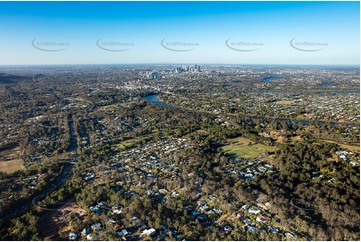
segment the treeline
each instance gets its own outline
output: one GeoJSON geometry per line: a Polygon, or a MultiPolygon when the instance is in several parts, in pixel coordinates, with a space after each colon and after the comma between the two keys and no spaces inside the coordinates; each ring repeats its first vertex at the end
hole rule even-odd
{"type": "Polygon", "coordinates": [[[268,195],[272,202],[277,205],[274,211],[285,218],[290,218],[288,225],[306,233],[313,239],[318,240],[358,240],[360,237],[359,229],[360,225],[359,221],[360,217],[359,213],[360,201],[359,171],[357,167],[353,167],[349,163],[330,159],[336,151],[340,149],[336,144],[322,143],[311,143],[307,142],[298,142],[294,145],[289,145],[285,146],[277,152],[277,159],[276,164],[281,174],[275,177],[271,176],[260,182],[260,187],[264,193],[268,195]]]}

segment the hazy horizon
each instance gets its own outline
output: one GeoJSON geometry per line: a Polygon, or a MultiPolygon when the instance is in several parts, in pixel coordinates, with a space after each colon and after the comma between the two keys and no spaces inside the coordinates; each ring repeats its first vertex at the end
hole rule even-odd
{"type": "Polygon", "coordinates": [[[164,66],[168,65],[173,66],[189,66],[197,64],[197,65],[210,66],[326,66],[335,67],[339,66],[352,67],[360,67],[360,64],[281,64],[276,63],[268,64],[267,63],[261,64],[256,64],[238,63],[240,64],[234,63],[198,63],[190,62],[188,63],[84,63],[68,64],[64,63],[56,64],[0,64],[0,67],[9,67],[13,66],[15,67],[22,66],[27,67],[54,66],[87,66],[96,65],[102,66],[113,65],[118,66],[116,65],[123,66],[164,66]]]}

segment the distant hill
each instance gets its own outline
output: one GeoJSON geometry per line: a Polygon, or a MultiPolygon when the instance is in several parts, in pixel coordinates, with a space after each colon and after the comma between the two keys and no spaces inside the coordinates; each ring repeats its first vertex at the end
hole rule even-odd
{"type": "Polygon", "coordinates": [[[28,76],[20,76],[3,73],[0,73],[0,84],[7,84],[16,82],[22,80],[27,80],[32,78],[28,76]]]}

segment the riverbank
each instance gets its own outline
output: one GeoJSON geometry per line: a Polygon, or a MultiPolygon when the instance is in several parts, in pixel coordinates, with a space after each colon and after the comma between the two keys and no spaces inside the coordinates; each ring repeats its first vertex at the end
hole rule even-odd
{"type": "MultiPolygon", "coordinates": [[[[334,122],[323,120],[313,120],[295,119],[279,118],[263,117],[263,118],[255,116],[242,116],[246,119],[250,119],[254,121],[261,122],[269,123],[276,122],[285,122],[289,125],[295,125],[301,127],[305,127],[313,125],[316,126],[320,126],[325,127],[323,126],[329,125],[333,127],[342,126],[353,128],[359,127],[360,125],[356,123],[346,123],[334,122]]],[[[153,94],[143,97],[143,99],[147,101],[162,107],[165,107],[173,109],[175,108],[190,111],[203,112],[213,114],[215,113],[205,111],[201,111],[185,108],[172,106],[165,103],[160,100],[159,99],[159,94],[153,94]]],[[[226,114],[224,115],[235,116],[239,116],[239,114],[226,114]]]]}

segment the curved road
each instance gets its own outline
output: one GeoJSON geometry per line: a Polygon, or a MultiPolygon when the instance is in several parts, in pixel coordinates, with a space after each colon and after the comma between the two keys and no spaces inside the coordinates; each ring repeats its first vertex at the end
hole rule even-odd
{"type": "Polygon", "coordinates": [[[54,191],[58,190],[62,186],[63,186],[70,177],[71,172],[73,167],[73,162],[77,162],[77,143],[72,116],[70,113],[68,116],[68,123],[70,138],[70,145],[68,151],[72,152],[73,154],[71,161],[65,165],[63,170],[61,174],[55,179],[53,183],[49,184],[42,190],[35,194],[20,206],[14,208],[10,211],[8,211],[4,214],[0,215],[1,219],[0,226],[5,225],[11,219],[19,216],[23,214],[30,209],[33,205],[33,200],[36,196],[40,199],[36,199],[39,201],[43,199],[54,191]]]}

